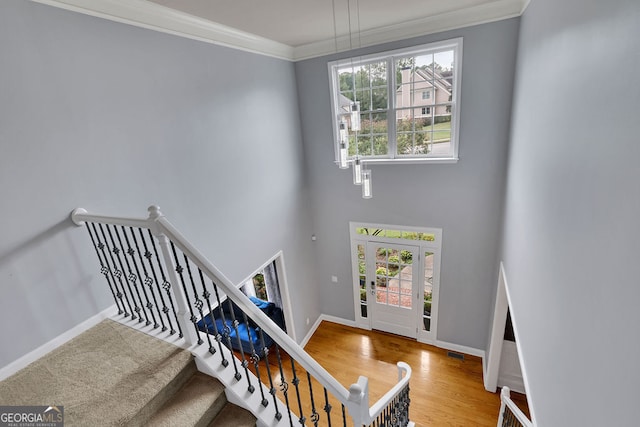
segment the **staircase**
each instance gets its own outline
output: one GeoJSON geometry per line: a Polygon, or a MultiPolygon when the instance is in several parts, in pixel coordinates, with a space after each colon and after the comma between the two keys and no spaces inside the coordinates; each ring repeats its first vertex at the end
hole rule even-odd
{"type": "Polygon", "coordinates": [[[251,413],[228,402],[222,384],[216,379],[197,371],[192,355],[187,351],[110,320],[105,320],[0,383],[0,401],[4,405],[63,405],[65,426],[202,426],[231,427],[256,426],[256,419],[251,413]]]}

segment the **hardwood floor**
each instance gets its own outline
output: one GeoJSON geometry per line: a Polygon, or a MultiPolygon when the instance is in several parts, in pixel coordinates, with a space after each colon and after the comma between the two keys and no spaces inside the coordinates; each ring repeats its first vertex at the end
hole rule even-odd
{"type": "MultiPolygon", "coordinates": [[[[450,357],[445,350],[387,333],[359,329],[323,321],[305,347],[306,351],[316,360],[346,388],[357,381],[360,375],[367,376],[369,380],[370,406],[374,403],[397,382],[397,361],[404,361],[412,367],[412,378],[410,384],[410,419],[419,427],[462,426],[496,426],[500,405],[499,393],[490,393],[484,389],[482,377],[482,362],[479,357],[464,355],[464,361],[450,357]]],[[[309,387],[305,372],[296,365],[296,376],[301,379],[299,391],[292,384],[293,373],[289,357],[281,352],[283,374],[289,386],[288,393],[294,412],[299,413],[294,393],[301,393],[303,414],[308,418],[312,410],[309,401],[309,387]]],[[[312,384],[316,409],[324,415],[321,408],[325,406],[321,386],[314,380],[312,384]]],[[[276,388],[281,381],[278,364],[274,353],[269,354],[269,363],[276,388]]],[[[512,392],[512,399],[528,414],[525,397],[512,392]]],[[[340,403],[330,398],[332,417],[340,418],[340,403]]],[[[260,363],[264,376],[264,358],[260,363]]],[[[278,389],[278,397],[284,401],[282,393],[278,389]]]]}
{"type": "Polygon", "coordinates": [[[487,392],[483,387],[481,358],[466,355],[463,361],[446,356],[448,351],[394,335],[375,331],[368,331],[323,321],[304,349],[320,363],[346,387],[357,381],[359,374],[369,377],[370,405],[381,397],[397,380],[396,362],[403,361],[412,366],[410,419],[418,426],[496,426],[500,404],[499,394],[487,392]]]}

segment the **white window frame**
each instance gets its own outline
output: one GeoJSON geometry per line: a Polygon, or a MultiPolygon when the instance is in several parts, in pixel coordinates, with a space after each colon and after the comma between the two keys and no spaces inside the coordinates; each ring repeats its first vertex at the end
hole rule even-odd
{"type": "Polygon", "coordinates": [[[350,58],[329,62],[328,67],[330,86],[335,163],[339,164],[340,153],[339,134],[339,127],[340,107],[338,103],[340,84],[337,69],[350,65],[356,67],[367,63],[387,61],[387,67],[388,107],[386,111],[388,127],[388,156],[360,156],[361,160],[371,164],[457,163],[458,159],[461,86],[463,47],[463,38],[453,39],[369,55],[350,58]],[[442,52],[440,51],[453,50],[454,54],[454,63],[452,91],[454,95],[451,100],[451,146],[450,155],[446,157],[437,157],[426,155],[417,155],[410,157],[395,157],[396,147],[396,99],[395,95],[396,77],[394,62],[396,57],[442,52]]]}

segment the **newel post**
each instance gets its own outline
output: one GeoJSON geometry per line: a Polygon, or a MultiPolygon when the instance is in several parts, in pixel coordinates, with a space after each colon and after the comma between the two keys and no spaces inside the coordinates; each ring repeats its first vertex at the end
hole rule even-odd
{"type": "Polygon", "coordinates": [[[158,241],[162,254],[164,263],[167,270],[167,274],[173,294],[175,298],[177,309],[177,319],[184,338],[187,344],[191,346],[198,342],[198,338],[190,318],[190,311],[187,298],[181,286],[179,286],[180,281],[177,275],[175,263],[171,255],[170,243],[169,239],[162,231],[158,220],[164,217],[158,206],[151,206],[148,208],[149,216],[149,225],[152,233],[158,241]]]}
{"type": "Polygon", "coordinates": [[[347,407],[352,418],[355,426],[368,425],[370,424],[369,415],[369,401],[368,378],[363,376],[360,376],[357,383],[351,385],[349,389],[349,395],[347,405],[347,407]]]}

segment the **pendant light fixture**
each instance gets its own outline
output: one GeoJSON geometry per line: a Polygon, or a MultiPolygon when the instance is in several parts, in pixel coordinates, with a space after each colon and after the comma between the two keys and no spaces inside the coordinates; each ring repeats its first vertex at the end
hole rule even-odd
{"type": "MultiPolygon", "coordinates": [[[[353,184],[362,186],[362,197],[366,199],[372,198],[372,193],[371,170],[365,169],[363,163],[357,154],[353,159],[349,159],[349,144],[350,140],[355,141],[357,151],[358,132],[360,132],[362,127],[360,111],[360,101],[355,98],[349,104],[344,105],[345,109],[337,118],[338,122],[339,152],[339,158],[338,165],[340,169],[346,169],[353,165],[353,184]]],[[[346,0],[347,4],[349,40],[349,49],[353,52],[353,38],[351,20],[351,0],[346,0]]],[[[337,32],[335,0],[332,0],[333,10],[335,44],[336,52],[338,54],[338,37],[337,32]]],[[[353,94],[357,94],[356,81],[356,71],[352,61],[351,72],[353,87],[353,94]]],[[[360,31],[359,0],[353,0],[356,2],[358,34],[358,38],[360,41],[360,31]]],[[[342,96],[338,93],[338,97],[342,96]]]]}

